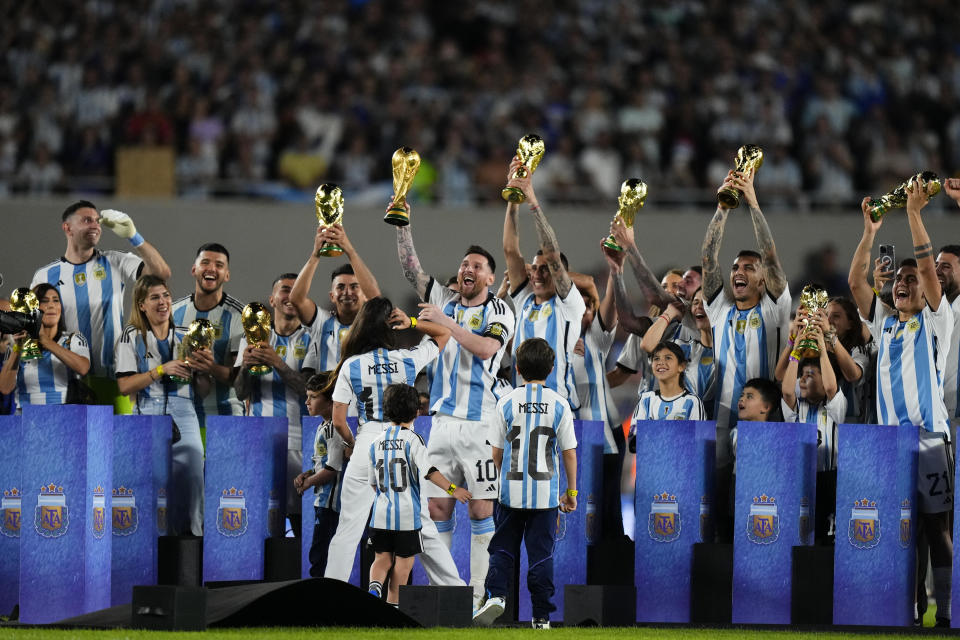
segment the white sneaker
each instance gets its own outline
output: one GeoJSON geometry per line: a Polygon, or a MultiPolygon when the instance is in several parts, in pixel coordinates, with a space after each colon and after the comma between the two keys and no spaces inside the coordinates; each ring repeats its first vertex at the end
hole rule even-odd
{"type": "Polygon", "coordinates": [[[503,612],[505,608],[505,601],[503,597],[492,597],[487,599],[485,603],[476,612],[473,617],[473,624],[483,626],[490,626],[503,612]]]}
{"type": "Polygon", "coordinates": [[[546,619],[532,619],[532,629],[550,629],[550,621],[546,619]]]}

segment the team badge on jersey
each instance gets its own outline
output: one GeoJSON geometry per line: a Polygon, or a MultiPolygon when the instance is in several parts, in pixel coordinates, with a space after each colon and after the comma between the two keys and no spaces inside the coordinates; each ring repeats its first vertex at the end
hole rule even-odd
{"type": "Polygon", "coordinates": [[[799,540],[801,545],[806,545],[810,544],[809,537],[812,532],[812,528],[811,524],[809,498],[803,496],[800,502],[799,527],[799,540]]]}
{"type": "Polygon", "coordinates": [[[114,536],[127,536],[131,535],[137,531],[138,527],[139,518],[133,489],[129,489],[123,486],[112,490],[112,531],[114,536]]]}
{"type": "Polygon", "coordinates": [[[3,490],[3,495],[0,499],[0,524],[0,534],[12,538],[16,538],[20,536],[21,521],[21,493],[17,487],[3,490]]]}
{"type": "Polygon", "coordinates": [[[700,360],[700,364],[704,366],[708,366],[713,364],[714,360],[713,356],[703,356],[700,360]]]}
{"type": "Polygon", "coordinates": [[[284,514],[280,507],[280,503],[276,490],[271,490],[269,495],[267,516],[268,532],[271,537],[283,537],[284,533],[284,514]]]}
{"type": "Polygon", "coordinates": [[[699,508],[699,528],[700,542],[713,542],[713,530],[711,512],[711,505],[708,496],[705,495],[701,497],[699,508]]]}
{"type": "Polygon", "coordinates": [[[757,544],[770,544],[777,541],[780,531],[780,524],[777,505],[774,497],[764,494],[753,498],[747,521],[747,539],[757,544]]]}
{"type": "Polygon", "coordinates": [[[302,360],[306,356],[307,350],[307,345],[302,339],[295,344],[294,349],[294,354],[296,358],[302,360]]]}
{"type": "Polygon", "coordinates": [[[41,487],[37,505],[35,509],[35,516],[34,523],[36,532],[42,537],[55,538],[62,536],[67,532],[69,521],[68,508],[65,502],[64,488],[51,483],[45,486],[41,487]]]}
{"type": "Polygon", "coordinates": [[[552,313],[552,307],[549,303],[545,303],[539,309],[533,308],[530,311],[528,315],[528,320],[532,322],[548,318],[552,313]]]}
{"type": "Polygon", "coordinates": [[[483,311],[474,314],[470,319],[468,324],[470,328],[476,330],[481,328],[483,319],[483,311]]]}
{"type": "Polygon", "coordinates": [[[658,495],[654,495],[651,505],[651,510],[648,516],[648,533],[653,540],[664,543],[673,542],[679,538],[681,530],[681,522],[678,503],[675,495],[664,492],[658,495]]]}
{"type": "Polygon", "coordinates": [[[167,501],[165,489],[161,488],[158,491],[156,512],[157,534],[162,536],[167,534],[167,501]]]}
{"type": "Polygon", "coordinates": [[[854,502],[848,527],[848,539],[853,546],[859,549],[870,549],[878,545],[881,533],[879,515],[875,502],[865,498],[854,502]]]}
{"type": "Polygon", "coordinates": [[[96,539],[100,539],[104,536],[105,530],[105,495],[103,487],[98,485],[93,492],[93,505],[92,516],[93,534],[96,539]]]}
{"type": "Polygon", "coordinates": [[[920,329],[920,322],[917,317],[913,317],[906,323],[906,328],[909,332],[914,333],[920,329]]]}
{"type": "Polygon", "coordinates": [[[217,529],[220,534],[229,537],[240,537],[246,532],[248,524],[247,511],[243,490],[232,487],[228,490],[223,489],[217,512],[217,529]]]}
{"type": "Polygon", "coordinates": [[[97,265],[94,269],[93,273],[96,280],[102,281],[106,279],[107,275],[106,271],[101,265],[97,265]]]}
{"type": "Polygon", "coordinates": [[[223,335],[223,327],[222,323],[218,321],[217,323],[211,323],[214,331],[215,340],[220,340],[223,335]]]}
{"type": "Polygon", "coordinates": [[[77,286],[81,286],[85,285],[86,281],[86,274],[82,272],[74,274],[74,281],[77,286]]]}
{"type": "Polygon", "coordinates": [[[338,341],[342,344],[343,342],[346,338],[347,334],[349,331],[349,327],[342,327],[338,332],[338,341]]]}
{"type": "Polygon", "coordinates": [[[750,329],[760,329],[762,322],[761,318],[759,314],[754,314],[750,316],[748,322],[750,329]]]}
{"type": "Polygon", "coordinates": [[[276,353],[282,358],[285,358],[287,353],[287,349],[286,345],[277,345],[275,351],[276,349],[276,353]]]}
{"type": "Polygon", "coordinates": [[[900,524],[899,543],[901,548],[909,550],[912,536],[912,529],[911,525],[912,511],[909,499],[904,499],[901,504],[900,509],[900,524]]]}

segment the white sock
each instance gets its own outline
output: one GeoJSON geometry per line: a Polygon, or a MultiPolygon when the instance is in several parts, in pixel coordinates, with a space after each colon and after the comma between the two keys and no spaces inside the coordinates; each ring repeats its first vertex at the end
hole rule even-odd
{"type": "Polygon", "coordinates": [[[482,601],[485,594],[485,580],[489,565],[489,553],[488,548],[494,532],[495,527],[492,516],[481,520],[471,520],[470,575],[470,586],[473,587],[475,609],[482,601]]]}
{"type": "Polygon", "coordinates": [[[952,577],[952,567],[932,567],[936,605],[937,605],[936,618],[951,619],[951,599],[952,577]]]}
{"type": "Polygon", "coordinates": [[[448,520],[433,520],[438,533],[438,537],[443,544],[449,549],[452,547],[452,538],[456,523],[455,514],[448,520]]]}
{"type": "Polygon", "coordinates": [[[382,583],[379,581],[369,581],[368,592],[378,597],[382,597],[382,583]]]}

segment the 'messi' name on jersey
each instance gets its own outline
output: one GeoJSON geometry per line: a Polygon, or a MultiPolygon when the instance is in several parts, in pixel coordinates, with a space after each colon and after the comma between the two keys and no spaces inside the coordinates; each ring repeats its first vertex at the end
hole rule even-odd
{"type": "Polygon", "coordinates": [[[368,365],[367,370],[368,375],[380,375],[392,373],[396,374],[399,373],[399,365],[395,362],[387,362],[385,363],[380,363],[368,365]]]}
{"type": "Polygon", "coordinates": [[[520,403],[517,405],[519,413],[536,414],[548,414],[550,405],[551,404],[543,402],[528,402],[526,403],[520,403]]]}
{"type": "Polygon", "coordinates": [[[386,450],[404,450],[404,440],[382,440],[377,443],[379,450],[385,451],[386,450]]]}

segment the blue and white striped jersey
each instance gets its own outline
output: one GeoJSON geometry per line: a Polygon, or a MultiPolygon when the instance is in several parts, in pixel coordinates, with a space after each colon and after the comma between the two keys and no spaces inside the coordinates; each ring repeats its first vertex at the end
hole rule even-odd
{"type": "Polygon", "coordinates": [[[50,283],[58,289],[62,305],[62,312],[67,332],[80,332],[88,342],[91,358],[91,375],[103,377],[113,377],[115,344],[123,328],[123,296],[126,280],[135,281],[144,263],[137,255],[125,251],[95,251],[92,258],[83,264],[73,264],[62,258],[37,270],[30,285],[31,289],[39,283],[50,283]]]}
{"type": "Polygon", "coordinates": [[[958,406],[958,397],[960,397],[960,376],[957,375],[960,368],[960,295],[950,305],[953,318],[952,333],[949,343],[949,349],[943,375],[943,389],[944,401],[950,418],[960,417],[960,406],[958,406]]]}
{"type": "Polygon", "coordinates": [[[339,511],[342,473],[345,468],[343,461],[344,442],[334,427],[332,421],[329,420],[318,426],[315,436],[314,445],[314,452],[312,458],[314,472],[317,473],[325,469],[337,472],[336,478],[330,482],[314,486],[315,501],[314,506],[339,511]]]}
{"type": "Polygon", "coordinates": [[[439,285],[432,277],[426,288],[426,299],[465,329],[479,336],[493,338],[501,344],[494,355],[485,360],[478,357],[451,338],[437,360],[432,380],[430,405],[433,412],[472,421],[479,421],[490,414],[496,408],[495,380],[506,345],[512,333],[515,322],[514,315],[506,303],[488,291],[487,299],[481,305],[470,307],[460,304],[459,294],[439,285]]]}
{"type": "Polygon", "coordinates": [[[950,439],[949,419],[943,397],[943,377],[953,326],[953,312],[944,295],[936,312],[928,305],[918,314],[905,321],[899,321],[897,312],[889,309],[875,298],[868,326],[878,345],[877,378],[877,423],[886,425],[909,424],[921,426],[927,431],[943,433],[950,439]]]}
{"type": "Polygon", "coordinates": [[[702,402],[698,396],[686,390],[674,397],[666,398],[661,395],[659,390],[651,390],[643,393],[635,409],[633,417],[634,423],[639,420],[706,420],[706,415],[702,402]]]}
{"type": "Polygon", "coordinates": [[[617,366],[633,373],[640,373],[641,377],[637,391],[638,398],[649,389],[656,388],[657,382],[653,376],[648,354],[641,348],[642,337],[630,333],[627,338],[617,360],[617,366]]]}
{"type": "MultiPolygon", "coordinates": [[[[117,377],[146,372],[164,363],[176,358],[179,346],[185,329],[181,327],[170,327],[168,335],[159,341],[152,331],[146,331],[146,341],[143,335],[134,325],[127,325],[116,343],[115,356],[115,368],[117,377]]],[[[167,397],[179,397],[193,399],[193,383],[178,384],[165,375],[138,392],[135,403],[139,408],[141,402],[151,399],[163,399],[167,397]]]]}
{"type": "MultiPolygon", "coordinates": [[[[275,369],[268,374],[259,376],[251,376],[250,415],[266,417],[286,417],[288,421],[288,449],[301,450],[302,438],[301,418],[306,414],[304,403],[305,397],[287,386],[275,369]]],[[[271,330],[269,344],[292,371],[299,372],[311,345],[312,337],[308,327],[301,325],[294,332],[287,336],[278,335],[274,329],[271,330]]],[[[243,353],[249,344],[244,335],[240,341],[235,367],[243,367],[243,353]]]]}
{"type": "MultiPolygon", "coordinates": [[[[180,298],[172,304],[172,318],[175,325],[188,328],[195,319],[207,319],[212,325],[215,332],[215,341],[213,347],[214,360],[217,364],[232,367],[243,335],[241,320],[243,305],[240,301],[224,293],[219,303],[212,310],[200,311],[195,307],[193,294],[180,298]]],[[[233,385],[214,380],[214,386],[204,399],[196,399],[195,408],[201,425],[205,424],[205,415],[243,415],[243,404],[238,400],[233,385]]]]}
{"type": "Polygon", "coordinates": [[[431,468],[426,446],[421,436],[413,431],[397,425],[390,425],[370,446],[368,453],[369,459],[369,481],[376,489],[376,496],[371,513],[369,526],[380,530],[413,531],[421,529],[421,486],[420,481],[431,468]]]}
{"type": "Polygon", "coordinates": [[[333,401],[348,404],[355,399],[358,409],[358,424],[362,426],[369,421],[384,422],[382,402],[384,392],[390,384],[399,383],[413,385],[419,372],[431,361],[436,359],[439,353],[439,347],[433,339],[425,336],[419,345],[408,349],[389,350],[382,348],[369,352],[352,356],[343,363],[336,382],[333,394],[333,401]]]}
{"type": "Polygon", "coordinates": [[[576,448],[577,443],[573,427],[572,411],[566,400],[550,388],[537,384],[526,384],[517,388],[498,402],[496,414],[490,428],[488,441],[495,447],[503,449],[499,502],[514,509],[538,510],[556,508],[559,504],[559,473],[566,473],[559,452],[576,448]]]}
{"type": "MultiPolygon", "coordinates": [[[[66,399],[69,380],[76,375],[69,367],[47,350],[43,348],[41,358],[33,360],[20,360],[16,390],[17,404],[21,408],[26,405],[42,405],[63,404],[66,399]]],[[[89,349],[86,341],[80,333],[63,333],[57,342],[62,347],[78,355],[89,358],[89,349]]],[[[12,350],[8,350],[7,357],[12,357],[12,350]]]]}
{"type": "Polygon", "coordinates": [[[705,306],[714,332],[714,362],[716,369],[716,383],[715,418],[720,428],[734,426],[737,419],[737,406],[743,386],[749,380],[756,377],[772,379],[779,353],[787,340],[792,300],[787,287],[775,301],[769,293],[762,294],[759,305],[740,311],[733,300],[726,297],[722,289],[709,301],[705,300],[705,306]]]}
{"type": "Polygon", "coordinates": [[[313,345],[303,363],[303,369],[311,369],[316,372],[333,371],[339,361],[342,344],[351,326],[341,323],[337,316],[333,313],[317,306],[313,322],[309,326],[310,330],[313,335],[313,345]]]}
{"type": "Polygon", "coordinates": [[[583,336],[584,355],[572,354],[571,358],[574,380],[581,406],[575,413],[576,419],[583,420],[602,421],[604,425],[604,453],[616,453],[617,449],[609,419],[607,408],[608,387],[606,377],[606,360],[615,337],[615,329],[603,329],[598,313],[583,336]]]}
{"type": "Polygon", "coordinates": [[[843,394],[838,391],[830,401],[813,405],[797,395],[797,411],[792,410],[782,399],[781,404],[785,422],[817,424],[818,434],[817,471],[829,471],[837,468],[837,425],[843,422],[846,414],[846,400],[843,394]]]}
{"type": "Polygon", "coordinates": [[[687,363],[684,373],[684,382],[686,389],[701,399],[709,415],[710,402],[714,399],[716,383],[714,355],[714,348],[704,346],[700,339],[700,331],[680,324],[671,341],[679,346],[687,359],[687,363]]]}

